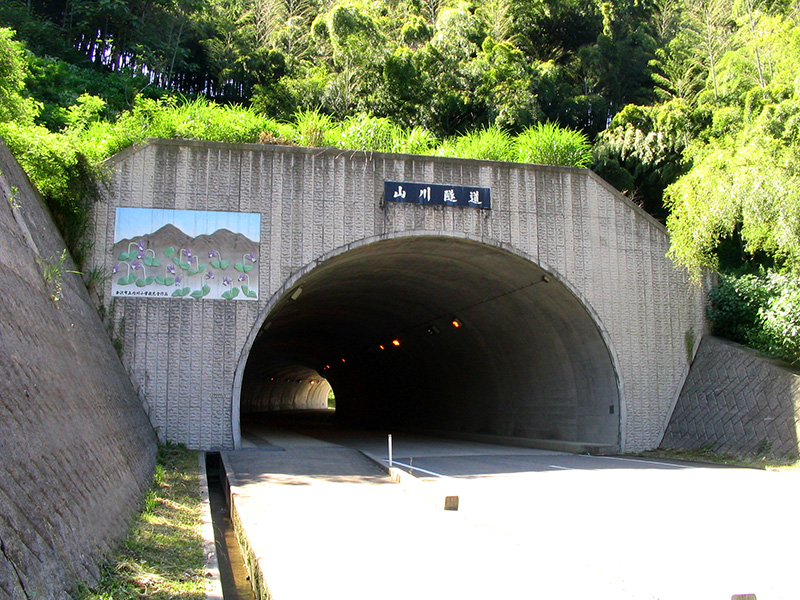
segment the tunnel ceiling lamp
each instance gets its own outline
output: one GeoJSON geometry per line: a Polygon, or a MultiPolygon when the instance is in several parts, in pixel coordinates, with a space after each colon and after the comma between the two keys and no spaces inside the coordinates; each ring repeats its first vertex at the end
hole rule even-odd
{"type": "Polygon", "coordinates": [[[395,338],[391,342],[393,346],[398,347],[401,345],[401,341],[400,340],[395,338]]]}
{"type": "Polygon", "coordinates": [[[461,321],[458,318],[454,317],[451,320],[451,325],[455,328],[461,328],[463,325],[461,321]]]}
{"type": "Polygon", "coordinates": [[[378,346],[380,350],[385,350],[385,346],[381,344],[381,345],[378,346]]]}
{"type": "Polygon", "coordinates": [[[435,325],[431,325],[427,328],[427,332],[431,335],[435,335],[440,333],[440,332],[439,328],[435,325]]]}
{"type": "Polygon", "coordinates": [[[290,297],[293,301],[298,299],[302,293],[304,291],[303,290],[302,286],[298,286],[295,291],[294,291],[290,297]]]}

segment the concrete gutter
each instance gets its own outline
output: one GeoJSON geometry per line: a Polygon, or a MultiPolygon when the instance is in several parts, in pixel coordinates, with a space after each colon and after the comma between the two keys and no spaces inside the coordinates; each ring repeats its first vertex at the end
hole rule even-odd
{"type": "Polygon", "coordinates": [[[209,495],[205,452],[199,452],[200,486],[202,511],[201,532],[203,542],[204,564],[205,596],[206,600],[223,600],[216,546],[209,495]]]}

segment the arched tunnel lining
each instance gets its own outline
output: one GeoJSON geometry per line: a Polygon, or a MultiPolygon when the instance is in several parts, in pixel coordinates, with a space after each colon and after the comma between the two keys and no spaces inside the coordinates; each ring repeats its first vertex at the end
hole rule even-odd
{"type": "Polygon", "coordinates": [[[569,290],[533,262],[508,251],[466,239],[435,236],[413,236],[373,242],[332,257],[301,277],[272,308],[251,348],[243,374],[240,403],[242,424],[250,414],[266,411],[321,407],[329,381],[337,399],[337,419],[348,424],[385,428],[411,428],[619,446],[619,388],[609,351],[591,314],[569,290]]]}

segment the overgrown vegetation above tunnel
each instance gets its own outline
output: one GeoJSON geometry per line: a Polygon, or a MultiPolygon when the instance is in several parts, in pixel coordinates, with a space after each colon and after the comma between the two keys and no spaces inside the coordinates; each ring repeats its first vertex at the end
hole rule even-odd
{"type": "Polygon", "coordinates": [[[108,3],[7,0],[0,7],[0,62],[0,132],[46,196],[77,260],[81,262],[86,214],[95,195],[103,157],[149,136],[295,144],[589,166],[668,226],[672,235],[671,257],[695,275],[708,268],[731,272],[800,274],[800,174],[800,86],[800,11],[796,3],[712,1],[491,0],[294,1],[234,0],[126,0],[108,3]]]}

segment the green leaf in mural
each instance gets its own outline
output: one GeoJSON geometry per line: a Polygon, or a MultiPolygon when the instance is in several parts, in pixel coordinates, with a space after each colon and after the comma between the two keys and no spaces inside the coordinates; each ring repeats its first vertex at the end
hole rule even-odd
{"type": "Polygon", "coordinates": [[[173,256],[175,252],[175,248],[171,246],[164,249],[163,253],[166,258],[169,258],[173,256]]]}
{"type": "Polygon", "coordinates": [[[234,264],[234,269],[240,272],[246,273],[252,270],[254,265],[250,265],[239,263],[234,264]]]}
{"type": "Polygon", "coordinates": [[[257,297],[257,293],[246,285],[242,285],[242,291],[245,295],[246,296],[250,298],[253,298],[257,297]]]}
{"type": "Polygon", "coordinates": [[[239,295],[239,289],[238,287],[234,287],[228,291],[223,293],[222,296],[225,299],[232,299],[239,295]]]}
{"type": "Polygon", "coordinates": [[[202,288],[191,293],[191,296],[198,299],[203,297],[207,295],[211,290],[211,289],[209,285],[204,285],[202,288]]]}
{"type": "Polygon", "coordinates": [[[137,287],[143,287],[147,285],[148,285],[146,279],[139,279],[135,281],[137,287]]]}
{"type": "Polygon", "coordinates": [[[154,257],[152,257],[148,256],[143,259],[144,264],[147,266],[153,267],[157,267],[161,266],[161,263],[154,257]]]}
{"type": "MultiPolygon", "coordinates": [[[[126,261],[133,257],[129,254],[130,253],[125,252],[123,252],[119,254],[118,259],[120,261],[126,261]]],[[[131,253],[134,255],[135,257],[135,253],[131,253]]]]}
{"type": "Polygon", "coordinates": [[[190,291],[190,287],[184,287],[174,291],[172,295],[174,297],[183,297],[187,295],[190,291]]]}
{"type": "Polygon", "coordinates": [[[188,275],[195,275],[205,270],[205,269],[207,265],[203,264],[199,264],[197,268],[188,271],[188,275]]]}
{"type": "Polygon", "coordinates": [[[166,282],[165,278],[161,276],[155,278],[155,283],[159,284],[160,285],[167,285],[166,282]]]}
{"type": "Polygon", "coordinates": [[[190,264],[186,262],[182,262],[178,256],[173,256],[172,259],[173,263],[178,266],[182,269],[184,270],[188,270],[190,268],[190,264]]]}
{"type": "Polygon", "coordinates": [[[215,260],[210,262],[210,264],[213,268],[217,269],[222,270],[226,269],[230,264],[230,261],[220,260],[215,260]]]}
{"type": "Polygon", "coordinates": [[[121,277],[118,281],[119,286],[120,285],[128,285],[132,283],[136,280],[136,276],[134,273],[133,275],[121,277]]]}
{"type": "Polygon", "coordinates": [[[175,278],[173,277],[166,277],[165,279],[164,277],[164,281],[163,285],[170,286],[174,284],[175,280],[175,278]]]}

